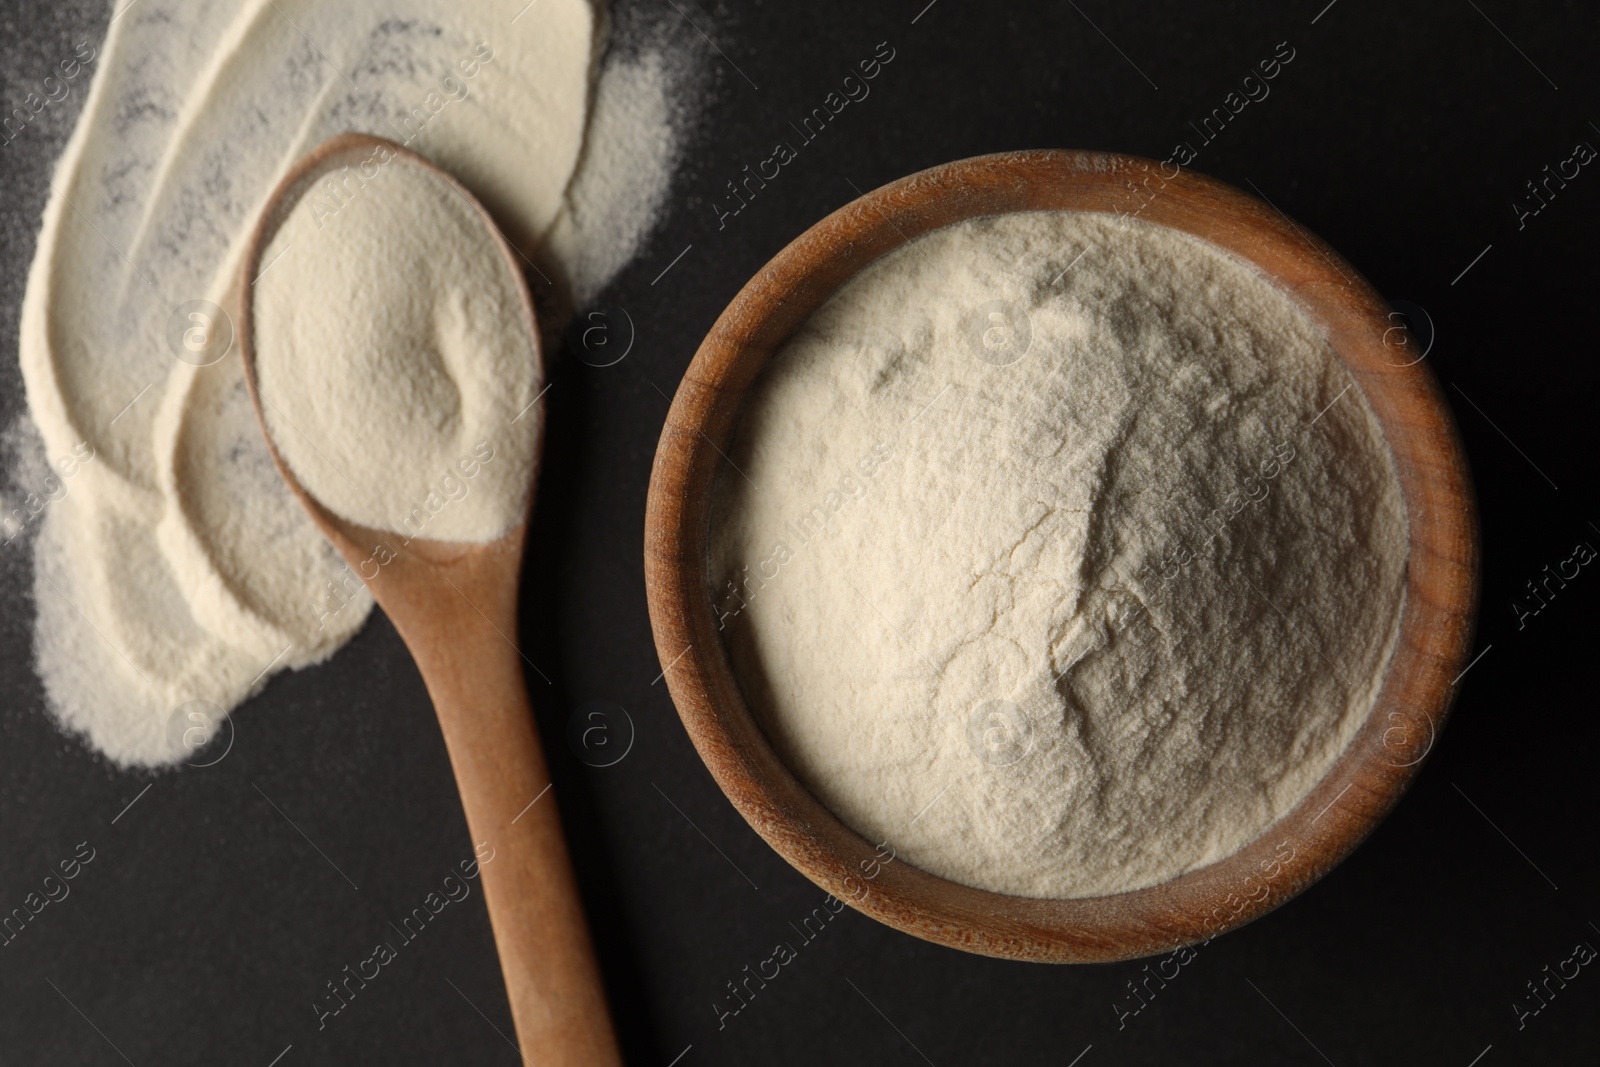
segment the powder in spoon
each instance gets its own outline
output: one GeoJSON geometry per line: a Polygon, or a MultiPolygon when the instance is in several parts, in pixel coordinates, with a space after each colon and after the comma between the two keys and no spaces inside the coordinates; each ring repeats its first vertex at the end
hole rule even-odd
{"type": "MultiPolygon", "coordinates": [[[[32,551],[32,579],[11,598],[34,612],[34,656],[50,714],[119,766],[165,765],[187,757],[196,709],[214,725],[279,671],[323,662],[362,627],[372,599],[291,497],[271,463],[231,344],[238,261],[262,205],[286,168],[329,136],[351,130],[401,141],[462,181],[545,275],[532,281],[541,300],[563,290],[583,306],[643,249],[666,201],[710,69],[699,33],[668,6],[603,9],[598,0],[546,0],[509,9],[495,0],[143,0],[110,19],[81,115],[54,175],[22,310],[19,351],[29,415],[0,441],[21,443],[10,483],[47,458],[71,483],[38,510],[8,499],[4,538],[32,551]]],[[[427,524],[426,537],[466,514],[453,503],[427,524]]],[[[293,248],[259,280],[295,269],[293,248]]],[[[429,468],[428,486],[438,489],[446,472],[429,468]]]]}
{"type": "Polygon", "coordinates": [[[1299,802],[1330,768],[1370,710],[1397,637],[1408,534],[1394,464],[1364,396],[1308,315],[1250,264],[1169,228],[1093,214],[1027,213],[964,222],[921,238],[875,262],[833,295],[776,354],[751,391],[717,490],[712,522],[711,593],[744,695],[787,764],[848,825],[930,872],[982,889],[1035,897],[1085,897],[1151,886],[1235,852],[1299,802]]]}
{"type": "Polygon", "coordinates": [[[279,453],[304,487],[335,514],[358,524],[436,540],[485,541],[501,536],[523,519],[538,438],[537,394],[542,387],[538,356],[516,275],[487,218],[444,179],[383,149],[373,157],[372,176],[333,213],[315,187],[296,202],[262,253],[261,263],[273,265],[256,282],[254,300],[256,373],[263,414],[279,453]]]}

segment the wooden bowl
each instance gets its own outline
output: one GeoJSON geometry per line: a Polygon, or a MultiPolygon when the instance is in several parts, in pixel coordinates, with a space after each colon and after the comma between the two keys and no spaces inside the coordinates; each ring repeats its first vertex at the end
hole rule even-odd
{"type": "Polygon", "coordinates": [[[1394,805],[1435,743],[1471,645],[1478,567],[1477,524],[1465,458],[1439,388],[1377,293],[1333,250],[1268,204],[1214,180],[1151,161],[1097,152],[1033,151],[973,158],[932,168],[875,190],[828,216],[786,247],[741,290],[707,335],[676,393],[656,453],[647,503],[645,565],[649,609],[659,658],[684,726],[717,782],[746,820],[781,856],[828,893],[892,927],[937,943],[982,954],[1038,961],[1085,962],[1135,958],[1203,941],[1261,916],[1305,889],[1348,855],[1394,805]],[[832,292],[868,264],[922,234],[969,218],[1024,210],[1070,210],[1129,214],[1194,235],[1253,263],[1293,297],[1320,326],[1363,390],[1392,450],[1410,525],[1407,593],[1398,645],[1370,716],[1326,776],[1301,803],[1236,854],[1153,887],[1091,899],[1030,899],[962,886],[879,852],[820,803],[781,761],[742,696],[717,630],[708,581],[708,523],[715,477],[748,388],[773,353],[832,292]]]}

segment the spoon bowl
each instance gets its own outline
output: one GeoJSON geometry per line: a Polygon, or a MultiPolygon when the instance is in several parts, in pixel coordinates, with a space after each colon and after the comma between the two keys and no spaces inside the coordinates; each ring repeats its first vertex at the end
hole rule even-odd
{"type": "Polygon", "coordinates": [[[526,535],[526,517],[504,536],[482,544],[415,538],[346,521],[304,488],[274,443],[257,382],[253,286],[263,273],[262,255],[296,204],[315,185],[336,172],[362,190],[387,167],[420,167],[445,182],[477,210],[494,239],[521,297],[518,315],[538,358],[539,337],[533,305],[516,255],[482,206],[455,179],[414,153],[381,138],[346,133],[323,143],[291,168],[268,199],[246,247],[239,273],[238,336],[247,388],[275,466],[314,523],[371,591],[413,654],[436,710],[465,811],[521,1049],[531,1061],[577,1067],[621,1063],[554,796],[531,711],[516,640],[518,587],[526,535]]]}

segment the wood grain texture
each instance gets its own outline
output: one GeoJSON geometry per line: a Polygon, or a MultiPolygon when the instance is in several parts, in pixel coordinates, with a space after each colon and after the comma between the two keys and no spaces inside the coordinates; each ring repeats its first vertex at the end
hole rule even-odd
{"type": "Polygon", "coordinates": [[[683,723],[713,776],[740,813],[777,852],[824,890],[888,925],[934,942],[986,955],[1052,962],[1108,961],[1149,955],[1205,940],[1258,918],[1311,885],[1349,854],[1396,803],[1435,743],[1471,645],[1478,572],[1477,521],[1467,468],[1451,415],[1428,368],[1411,360],[1387,303],[1336,252],[1273,207],[1219,182],[1133,157],[1089,152],[1033,151],[974,158],[936,167],[875,190],[823,219],[773,258],[725,309],[698,350],[673,401],[655,456],[646,515],[645,577],[656,648],[683,723]],[[1064,900],[1025,899],[966,887],[881,856],[812,796],[779,759],[742,697],[718,633],[708,582],[708,526],[713,483],[746,392],[771,355],[836,288],[874,260],[926,232],[973,217],[1025,210],[1068,210],[1125,214],[1190,233],[1257,265],[1318,323],[1368,399],[1392,451],[1410,524],[1407,596],[1397,648],[1371,714],[1333,768],[1300,804],[1237,854],[1157,886],[1111,896],[1064,900]]]}
{"type": "MultiPolygon", "coordinates": [[[[451,177],[400,145],[369,136],[345,134],[325,142],[291,169],[268,200],[243,257],[238,283],[238,333],[248,389],[275,465],[314,522],[369,588],[408,646],[434,703],[479,861],[479,872],[520,1046],[526,1062],[573,1067],[620,1065],[621,1061],[546,765],[531,710],[516,639],[518,591],[527,521],[503,538],[483,544],[428,541],[348,523],[325,508],[304,489],[278,453],[262,413],[255,382],[252,290],[263,252],[286,215],[313,185],[337,170],[348,195],[368,195],[363,186],[385,167],[420,166],[448,182],[494,226],[486,211],[451,177]]],[[[539,334],[521,266],[510,248],[497,236],[501,254],[521,293],[525,327],[539,357],[539,334]]]]}

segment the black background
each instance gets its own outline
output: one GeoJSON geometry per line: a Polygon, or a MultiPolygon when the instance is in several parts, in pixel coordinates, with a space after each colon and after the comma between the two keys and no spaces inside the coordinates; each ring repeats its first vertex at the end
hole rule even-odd
{"type": "MultiPolygon", "coordinates": [[[[1581,941],[1600,947],[1593,667],[1600,578],[1590,566],[1520,628],[1510,602],[1582,540],[1600,546],[1594,473],[1595,305],[1600,170],[1590,165],[1520,230],[1512,204],[1526,182],[1599,137],[1594,14],[1577,4],[1308,2],[1014,5],[902,1],[682,8],[717,45],[684,34],[712,83],[662,226],[602,299],[632,318],[636,344],[623,362],[597,370],[562,352],[554,357],[547,456],[525,581],[522,642],[549,680],[531,683],[618,1023],[630,1063],[915,1063],[1570,1064],[1600,1056],[1600,970],[1588,966],[1520,1030],[1512,1003],[1581,941]],[[1393,815],[1345,864],[1282,910],[1209,945],[1121,1031],[1113,1006],[1141,965],[1053,967],[987,960],[918,942],[848,911],[721,1031],[712,1004],[823,896],[761,843],[721,795],[680,728],[651,643],[641,569],[642,514],[653,451],[670,396],[703,334],[737,289],[784,243],[862,190],[949,159],[1021,147],[1099,148],[1160,158],[1285,40],[1296,58],[1194,163],[1195,169],[1260,192],[1343,252],[1387,297],[1424,308],[1437,333],[1428,359],[1458,417],[1481,500],[1484,560],[1477,660],[1423,774],[1393,815]],[[711,202],[883,40],[897,55],[851,107],[721,231],[711,202]],[[606,769],[583,765],[565,740],[568,717],[592,699],[625,707],[637,731],[628,757],[606,769]]],[[[515,1063],[510,1022],[481,896],[453,906],[321,1032],[311,1005],[325,982],[369,950],[471,850],[446,757],[417,671],[381,613],[328,665],[279,677],[237,713],[234,749],[216,766],[155,774],[119,772],[51,725],[31,666],[30,555],[20,540],[0,551],[0,910],[10,911],[82,840],[97,851],[71,888],[0,952],[0,1061],[6,1064],[225,1063],[334,1063],[515,1063]]],[[[3,417],[8,425],[26,409],[14,354],[17,315],[49,174],[83,99],[83,85],[0,151],[3,417]]],[[[0,17],[4,108],[11,109],[81,40],[102,41],[109,10],[98,2],[33,7],[11,2],[0,17]]]]}

